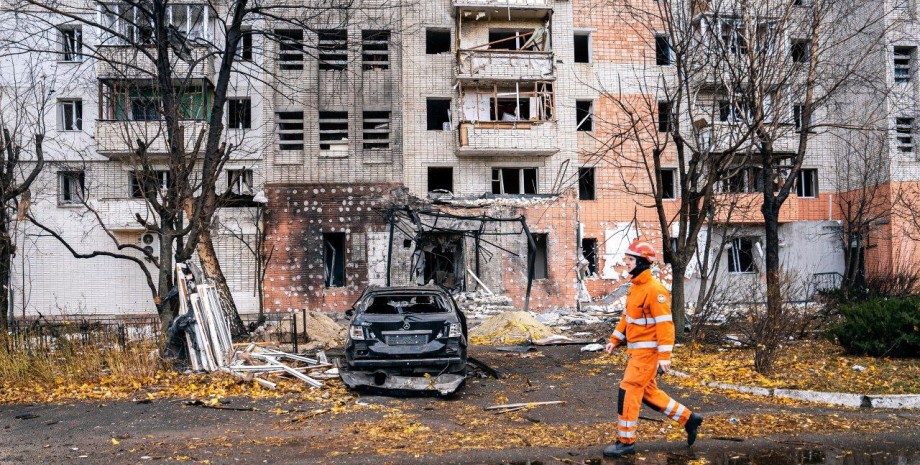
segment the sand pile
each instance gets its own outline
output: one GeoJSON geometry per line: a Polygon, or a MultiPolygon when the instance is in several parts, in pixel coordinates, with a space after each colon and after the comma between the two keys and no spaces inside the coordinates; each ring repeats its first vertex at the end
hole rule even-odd
{"type": "MultiPolygon", "coordinates": [[[[312,311],[306,311],[306,330],[309,341],[306,349],[319,348],[339,347],[343,346],[346,335],[346,329],[341,325],[324,313],[312,311]]],[[[301,323],[298,318],[298,327],[301,323]]],[[[300,317],[299,313],[296,317],[300,317]]]]}
{"type": "Polygon", "coordinates": [[[532,340],[536,340],[555,335],[552,329],[536,320],[530,313],[522,311],[512,311],[499,314],[486,319],[483,323],[470,331],[470,342],[479,345],[500,345],[517,344],[532,340]]]}

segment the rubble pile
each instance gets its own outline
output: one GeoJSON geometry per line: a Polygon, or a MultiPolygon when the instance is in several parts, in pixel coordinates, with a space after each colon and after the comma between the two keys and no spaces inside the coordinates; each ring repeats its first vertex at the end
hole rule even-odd
{"type": "Polygon", "coordinates": [[[538,321],[529,312],[519,311],[509,311],[490,317],[481,324],[470,331],[470,340],[473,344],[484,345],[518,344],[523,342],[544,339],[556,335],[552,329],[538,321]]]}
{"type": "Polygon", "coordinates": [[[312,311],[306,311],[306,320],[302,323],[306,326],[300,326],[307,329],[308,342],[305,350],[311,350],[322,348],[343,347],[346,336],[346,331],[345,327],[341,325],[324,313],[312,311]]]}
{"type": "Polygon", "coordinates": [[[462,293],[455,297],[455,301],[467,317],[471,323],[476,323],[481,322],[494,315],[516,310],[510,297],[499,295],[494,295],[481,290],[476,292],[470,292],[462,293]]]}

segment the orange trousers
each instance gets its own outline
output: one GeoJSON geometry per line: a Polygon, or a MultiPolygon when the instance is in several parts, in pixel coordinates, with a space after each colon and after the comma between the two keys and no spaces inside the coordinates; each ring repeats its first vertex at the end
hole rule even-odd
{"type": "Polygon", "coordinates": [[[623,379],[620,384],[618,399],[618,431],[619,441],[626,444],[633,444],[636,440],[636,436],[640,406],[643,402],[654,409],[665,414],[669,418],[681,424],[685,425],[691,414],[690,410],[670,397],[657,387],[656,379],[658,358],[657,352],[653,349],[638,351],[631,353],[623,379]]]}

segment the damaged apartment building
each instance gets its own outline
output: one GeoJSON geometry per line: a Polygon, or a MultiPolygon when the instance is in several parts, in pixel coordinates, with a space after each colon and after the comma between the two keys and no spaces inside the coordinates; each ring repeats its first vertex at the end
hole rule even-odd
{"type": "MultiPolygon", "coordinates": [[[[617,110],[601,90],[640,95],[647,91],[636,82],[636,69],[651,73],[668,72],[667,45],[654,32],[627,24],[615,5],[577,0],[441,0],[393,4],[364,2],[342,17],[316,18],[309,28],[264,20],[248,26],[272,35],[247,34],[236,64],[258,79],[235,79],[231,85],[225,137],[237,147],[222,180],[248,202],[219,209],[217,251],[241,312],[310,310],[339,311],[349,308],[366,286],[435,282],[460,292],[485,290],[510,297],[516,307],[538,311],[590,304],[626,283],[621,261],[626,245],[639,236],[661,245],[656,213],[623,187],[623,170],[599,155],[608,136],[601,122],[615,119],[617,110]],[[262,243],[264,279],[252,246],[262,243]]],[[[156,131],[156,123],[145,120],[143,86],[119,91],[129,77],[79,55],[80,46],[117,54],[125,44],[106,44],[98,32],[62,18],[50,18],[59,56],[46,64],[48,74],[58,76],[55,111],[45,116],[56,159],[44,173],[44,188],[33,193],[33,209],[60,227],[76,245],[107,244],[108,236],[82,210],[82,199],[91,197],[112,235],[143,247],[157,247],[157,237],[137,228],[131,218],[144,209],[132,171],[130,148],[119,131],[156,131]],[[116,99],[128,98],[126,113],[116,99]]],[[[108,258],[77,259],[26,222],[18,222],[14,310],[19,315],[66,313],[149,313],[154,307],[135,265],[108,258]],[[79,283],[66,278],[76,273],[84,277],[79,283]]],[[[835,145],[821,138],[807,158],[799,186],[781,216],[782,253],[789,265],[812,277],[843,273],[844,262],[835,203],[835,145]]],[[[757,281],[761,268],[762,230],[756,210],[733,219],[733,227],[709,232],[726,239],[721,269],[729,282],[757,281]]],[[[917,80],[917,34],[895,47],[898,57],[878,61],[879,76],[899,83],[914,99],[917,80]]],[[[176,18],[201,18],[176,25],[187,34],[210,34],[223,11],[192,3],[172,6],[176,18]]],[[[896,120],[906,129],[890,151],[901,157],[903,181],[918,179],[913,112],[896,120]]],[[[194,132],[213,87],[213,62],[204,61],[197,72],[202,94],[189,108],[187,132],[194,132]]],[[[757,194],[754,174],[743,171],[723,186],[725,194],[757,194]]],[[[676,170],[664,169],[665,201],[678,197],[676,170]]],[[[870,261],[883,249],[858,243],[870,261]]],[[[717,124],[730,124],[729,110],[717,124]]],[[[684,279],[698,280],[692,269],[684,279]]]]}

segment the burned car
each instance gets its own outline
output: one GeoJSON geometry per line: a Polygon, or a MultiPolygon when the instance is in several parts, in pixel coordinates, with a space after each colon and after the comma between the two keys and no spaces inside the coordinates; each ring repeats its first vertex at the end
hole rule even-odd
{"type": "Polygon", "coordinates": [[[369,287],[348,312],[351,317],[345,349],[346,363],[340,369],[341,378],[350,388],[365,387],[402,390],[433,390],[445,395],[453,392],[463,384],[466,374],[467,352],[467,330],[466,319],[451,296],[443,287],[429,286],[369,287]]]}

